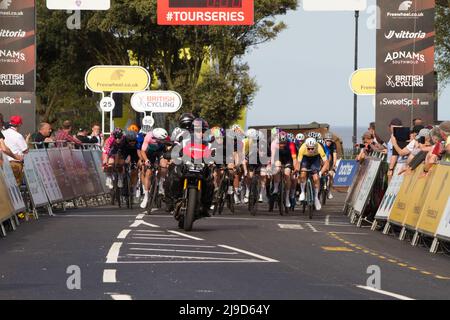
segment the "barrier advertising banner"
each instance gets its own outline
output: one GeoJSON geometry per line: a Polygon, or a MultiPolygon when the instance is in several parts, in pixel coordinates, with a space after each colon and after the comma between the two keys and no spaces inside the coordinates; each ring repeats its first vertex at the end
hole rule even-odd
{"type": "Polygon", "coordinates": [[[35,40],[35,0],[2,0],[0,3],[0,69],[0,91],[7,92],[35,92],[35,53],[36,49],[35,40]]]}
{"type": "Polygon", "coordinates": [[[420,168],[424,169],[420,165],[416,170],[410,173],[404,173],[404,180],[401,186],[388,219],[389,222],[399,226],[403,226],[407,212],[407,206],[410,201],[410,197],[412,190],[418,179],[421,174],[420,168]]]}
{"type": "Polygon", "coordinates": [[[110,192],[106,185],[106,176],[102,169],[102,161],[101,157],[102,155],[101,151],[95,150],[91,150],[91,152],[95,165],[95,167],[99,176],[102,188],[102,189],[105,194],[110,192]]]}
{"type": "Polygon", "coordinates": [[[68,201],[66,200],[71,200],[75,197],[75,193],[73,188],[71,182],[68,172],[65,167],[62,155],[60,149],[54,148],[50,148],[52,149],[47,149],[47,153],[49,158],[49,160],[59,187],[63,196],[63,200],[68,201]]]}
{"type": "Polygon", "coordinates": [[[88,169],[85,162],[83,155],[82,150],[71,150],[72,154],[73,161],[76,169],[75,174],[78,175],[80,181],[82,185],[83,192],[81,193],[84,195],[94,195],[95,193],[94,186],[91,179],[89,175],[88,169]]]}
{"type": "Polygon", "coordinates": [[[0,170],[0,223],[8,219],[13,215],[14,211],[14,209],[11,203],[10,197],[8,195],[7,186],[5,180],[4,175],[1,169],[0,170]]]}
{"type": "Polygon", "coordinates": [[[67,148],[62,148],[60,149],[65,168],[66,168],[66,174],[69,175],[71,185],[72,185],[75,195],[75,197],[79,197],[83,195],[84,193],[84,185],[80,179],[80,177],[77,173],[77,169],[74,162],[72,157],[72,153],[70,149],[66,147],[67,148]]]}
{"type": "Polygon", "coordinates": [[[448,241],[450,241],[450,197],[449,197],[443,214],[438,228],[437,235],[438,238],[448,241]]]}
{"type": "Polygon", "coordinates": [[[442,217],[450,195],[450,165],[439,165],[432,169],[435,170],[435,178],[432,183],[424,204],[417,226],[417,231],[431,236],[435,236],[437,230],[442,217]]]}
{"type": "Polygon", "coordinates": [[[34,166],[36,167],[38,175],[41,180],[49,200],[51,204],[59,202],[63,200],[63,196],[59,187],[55,176],[51,167],[49,159],[46,150],[42,149],[38,150],[30,150],[30,156],[32,157],[34,166]]]}
{"type": "Polygon", "coordinates": [[[336,176],[335,174],[333,186],[336,187],[350,187],[352,184],[357,174],[359,166],[359,163],[355,160],[341,160],[338,167],[336,171],[336,176]]]}
{"type": "Polygon", "coordinates": [[[34,206],[36,207],[40,207],[48,204],[48,200],[44,190],[44,188],[38,176],[37,170],[33,164],[33,159],[30,154],[26,154],[24,158],[24,172],[29,192],[30,192],[34,206]]]}
{"type": "Polygon", "coordinates": [[[25,209],[25,205],[14,175],[7,157],[4,157],[3,168],[3,172],[5,180],[6,186],[7,186],[9,195],[15,212],[17,213],[25,209]]]}
{"type": "Polygon", "coordinates": [[[101,184],[100,178],[98,173],[95,167],[95,163],[93,159],[92,154],[89,150],[83,150],[83,155],[86,166],[87,167],[88,175],[93,185],[93,194],[97,194],[102,193],[103,190],[101,184]]]}
{"type": "Polygon", "coordinates": [[[157,0],[157,21],[159,25],[254,25],[254,0],[157,0]]]}
{"type": "Polygon", "coordinates": [[[394,173],[388,188],[385,193],[382,201],[376,214],[375,219],[380,220],[387,220],[393,207],[394,203],[399,192],[405,176],[403,174],[399,176],[399,172],[405,168],[403,164],[396,166],[394,173]]]}
{"type": "Polygon", "coordinates": [[[353,183],[351,188],[348,193],[346,200],[346,204],[351,207],[355,204],[356,197],[361,187],[362,182],[367,172],[368,166],[370,162],[368,161],[370,160],[365,160],[360,166],[360,168],[356,177],[356,178],[353,183]]]}
{"type": "Polygon", "coordinates": [[[377,59],[376,66],[377,78],[376,89],[377,93],[376,100],[376,119],[378,131],[382,138],[387,141],[389,137],[388,126],[390,121],[394,118],[400,118],[406,126],[410,126],[414,118],[420,117],[427,123],[432,123],[436,120],[437,112],[435,104],[436,96],[436,85],[434,61],[435,46],[434,42],[435,34],[435,0],[415,0],[411,1],[397,0],[377,0],[380,13],[380,26],[377,32],[377,59]]]}
{"type": "Polygon", "coordinates": [[[377,176],[381,165],[381,160],[375,159],[371,159],[368,167],[367,172],[359,190],[354,206],[354,210],[358,213],[362,215],[364,211],[366,204],[374,185],[377,176]]]}

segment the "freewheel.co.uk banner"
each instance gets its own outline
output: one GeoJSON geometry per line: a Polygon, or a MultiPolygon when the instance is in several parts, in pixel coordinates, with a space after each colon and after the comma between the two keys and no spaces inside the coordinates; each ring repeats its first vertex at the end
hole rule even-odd
{"type": "Polygon", "coordinates": [[[157,0],[158,20],[158,24],[163,25],[250,25],[254,24],[254,0],[157,0]]]}
{"type": "Polygon", "coordinates": [[[434,56],[435,48],[434,42],[435,36],[435,0],[377,0],[380,13],[380,27],[377,31],[377,78],[376,115],[377,127],[382,138],[386,140],[389,138],[388,125],[393,118],[400,118],[405,126],[410,126],[414,118],[421,118],[427,123],[433,123],[437,116],[436,103],[436,86],[434,56]]]}

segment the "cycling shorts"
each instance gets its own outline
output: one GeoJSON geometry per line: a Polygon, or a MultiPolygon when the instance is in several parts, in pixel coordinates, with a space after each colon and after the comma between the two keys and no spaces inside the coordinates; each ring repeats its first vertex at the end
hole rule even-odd
{"type": "Polygon", "coordinates": [[[313,174],[317,174],[321,169],[321,156],[319,155],[312,157],[303,157],[301,164],[301,169],[304,169],[311,170],[313,174]]]}

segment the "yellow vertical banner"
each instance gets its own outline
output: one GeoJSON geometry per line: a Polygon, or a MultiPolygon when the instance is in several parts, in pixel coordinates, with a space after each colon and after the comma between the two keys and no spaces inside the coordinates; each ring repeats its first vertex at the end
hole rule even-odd
{"type": "Polygon", "coordinates": [[[410,200],[408,204],[408,208],[406,213],[405,224],[404,222],[405,227],[412,230],[416,230],[417,224],[420,216],[427,197],[435,178],[437,179],[436,175],[434,170],[427,175],[423,174],[423,164],[416,170],[420,172],[419,176],[416,181],[411,192],[410,196],[410,200]]]}
{"type": "Polygon", "coordinates": [[[422,172],[423,172],[420,167],[411,173],[405,173],[405,177],[399,192],[395,201],[389,217],[388,221],[396,225],[403,226],[407,214],[408,206],[411,200],[410,196],[416,182],[422,172]]]}
{"type": "Polygon", "coordinates": [[[14,209],[11,202],[6,185],[3,173],[3,172],[0,168],[0,222],[2,222],[6,220],[11,217],[14,212],[14,209]]]}
{"type": "Polygon", "coordinates": [[[417,231],[426,235],[435,236],[440,222],[450,195],[450,165],[440,165],[433,167],[435,177],[431,185],[430,190],[426,198],[417,226],[417,231]]]}

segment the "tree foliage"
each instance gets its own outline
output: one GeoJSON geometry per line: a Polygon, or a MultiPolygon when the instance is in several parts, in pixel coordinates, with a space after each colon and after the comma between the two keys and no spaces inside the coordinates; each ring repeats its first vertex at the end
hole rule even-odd
{"type": "Polygon", "coordinates": [[[437,6],[436,25],[436,56],[437,68],[439,76],[441,83],[448,83],[450,79],[450,8],[445,6],[437,6]]]}
{"type": "Polygon", "coordinates": [[[157,26],[157,0],[114,0],[109,11],[83,12],[81,30],[70,30],[66,28],[67,12],[46,10],[44,1],[38,2],[38,31],[37,35],[38,47],[38,113],[42,121],[57,122],[62,119],[61,114],[67,117],[79,119],[80,124],[84,125],[98,117],[95,107],[98,96],[87,91],[84,87],[84,74],[92,65],[130,65],[130,51],[140,65],[148,69],[158,79],[153,89],[175,90],[182,95],[184,102],[183,112],[192,111],[206,118],[213,124],[228,125],[239,118],[242,108],[250,106],[257,89],[256,81],[249,76],[249,68],[241,59],[254,46],[274,39],[287,26],[276,18],[297,7],[297,0],[255,0],[255,24],[251,26],[157,26]]]}

